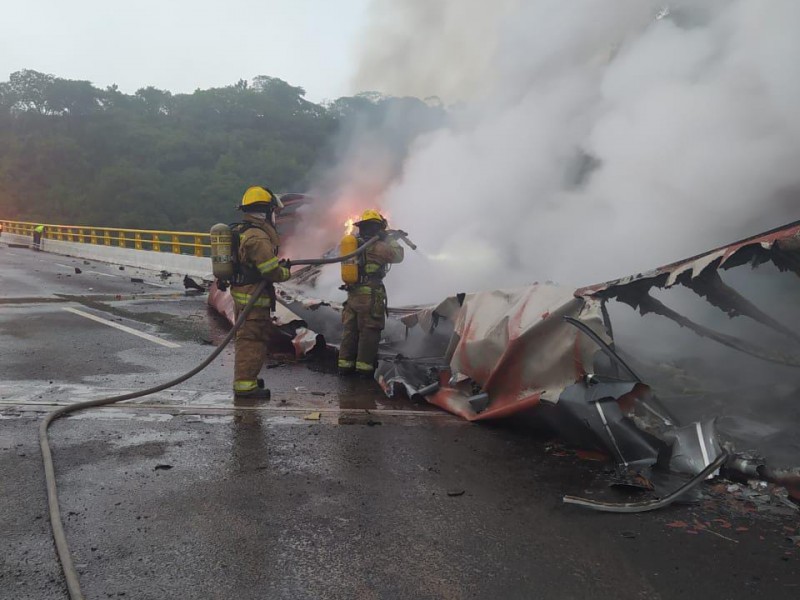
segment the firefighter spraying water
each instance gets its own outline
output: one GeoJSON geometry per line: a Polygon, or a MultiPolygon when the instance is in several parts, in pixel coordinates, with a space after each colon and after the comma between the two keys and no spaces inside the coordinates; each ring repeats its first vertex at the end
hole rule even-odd
{"type": "MultiPolygon", "coordinates": [[[[260,281],[267,280],[263,298],[255,299],[255,305],[236,337],[236,353],[233,392],[239,398],[270,399],[270,392],[258,375],[265,361],[269,346],[281,336],[272,319],[275,303],[274,283],[289,280],[291,265],[320,264],[318,259],[300,261],[278,260],[279,240],[274,224],[276,211],[281,207],[279,198],[265,187],[254,186],[247,190],[239,207],[245,214],[243,222],[231,225],[217,224],[211,230],[212,269],[220,290],[230,286],[237,313],[252,299],[255,287],[260,281]]],[[[326,262],[341,262],[343,288],[349,293],[343,312],[343,334],[338,363],[341,374],[355,373],[369,378],[373,376],[381,333],[385,325],[387,298],[383,280],[392,264],[403,261],[403,250],[397,240],[401,239],[413,249],[417,248],[402,231],[388,231],[388,221],[378,212],[372,209],[364,212],[359,221],[352,224],[358,231],[358,236],[348,232],[340,243],[340,256],[326,262]]]]}
{"type": "Polygon", "coordinates": [[[338,361],[339,372],[343,375],[355,373],[366,378],[373,378],[381,333],[384,328],[388,302],[383,280],[392,264],[402,262],[405,253],[396,239],[397,235],[388,233],[388,221],[377,211],[369,208],[354,225],[358,230],[358,236],[348,233],[343,237],[340,246],[340,254],[344,256],[353,252],[372,238],[379,238],[374,245],[356,258],[341,261],[341,274],[344,288],[348,294],[342,314],[343,332],[338,361]]]}

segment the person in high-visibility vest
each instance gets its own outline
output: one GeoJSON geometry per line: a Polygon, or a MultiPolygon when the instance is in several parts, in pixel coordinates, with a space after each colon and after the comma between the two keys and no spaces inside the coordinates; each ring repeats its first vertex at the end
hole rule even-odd
{"type": "Polygon", "coordinates": [[[37,225],[33,230],[33,248],[38,251],[42,250],[41,249],[41,241],[44,233],[45,227],[44,225],[37,225]]]}
{"type": "Polygon", "coordinates": [[[286,281],[290,278],[290,271],[278,260],[279,238],[275,225],[275,212],[281,206],[279,198],[265,187],[254,186],[247,189],[238,210],[245,212],[242,222],[231,226],[236,242],[234,259],[236,273],[231,286],[231,294],[234,300],[237,319],[241,310],[249,301],[259,282],[266,279],[269,283],[236,335],[233,390],[235,398],[266,400],[270,399],[270,391],[258,376],[267,357],[269,346],[282,336],[272,320],[272,313],[275,309],[275,298],[274,283],[286,281]]]}
{"type": "Polygon", "coordinates": [[[376,236],[383,238],[367,249],[358,262],[358,282],[344,286],[348,294],[343,310],[343,333],[338,356],[338,372],[343,375],[354,373],[366,378],[373,378],[381,334],[385,326],[387,306],[387,296],[383,281],[391,264],[401,262],[404,257],[403,249],[396,240],[386,236],[387,221],[377,210],[369,209],[362,214],[360,221],[354,223],[359,231],[357,237],[359,246],[376,236]]]}

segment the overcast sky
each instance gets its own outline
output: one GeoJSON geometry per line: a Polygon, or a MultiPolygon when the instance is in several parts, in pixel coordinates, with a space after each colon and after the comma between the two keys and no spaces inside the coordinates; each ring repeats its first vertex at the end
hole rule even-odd
{"type": "Polygon", "coordinates": [[[0,7],[0,80],[7,80],[10,73],[27,67],[66,78],[89,80],[101,88],[116,82],[125,93],[150,85],[176,92],[226,85],[258,75],[275,76],[306,89],[308,99],[318,101],[352,93],[348,83],[354,71],[356,36],[365,22],[366,0],[1,0],[0,7]]]}

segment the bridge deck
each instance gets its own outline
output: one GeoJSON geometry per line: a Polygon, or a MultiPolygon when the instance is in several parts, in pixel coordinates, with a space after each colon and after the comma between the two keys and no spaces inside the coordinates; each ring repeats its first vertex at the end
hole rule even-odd
{"type": "MultiPolygon", "coordinates": [[[[561,493],[607,495],[602,463],[585,461],[531,433],[466,424],[429,407],[385,399],[371,382],[337,379],[324,363],[291,363],[266,371],[275,400],[263,406],[232,407],[228,391],[233,355],[227,351],[208,370],[178,388],[129,404],[80,414],[56,423],[51,431],[67,531],[87,598],[384,598],[577,598],[796,597],[800,584],[796,547],[786,537],[798,534],[796,517],[752,511],[723,494],[711,494],[705,503],[642,516],[600,515],[560,505],[561,493]]],[[[224,323],[209,313],[203,297],[184,297],[180,276],[161,279],[156,274],[0,246],[0,598],[47,600],[66,597],[47,524],[43,477],[36,438],[37,419],[51,406],[144,387],[174,377],[199,362],[224,333],[224,323]]]]}

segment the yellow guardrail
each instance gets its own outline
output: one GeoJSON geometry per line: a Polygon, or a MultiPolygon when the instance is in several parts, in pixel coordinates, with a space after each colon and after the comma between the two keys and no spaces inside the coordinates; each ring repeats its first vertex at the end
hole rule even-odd
{"type": "Polygon", "coordinates": [[[101,245],[150,251],[192,255],[200,257],[210,256],[210,235],[206,233],[171,231],[145,230],[81,226],[73,226],[0,220],[3,232],[33,237],[34,228],[40,225],[44,225],[43,239],[48,239],[68,242],[101,245]]]}

